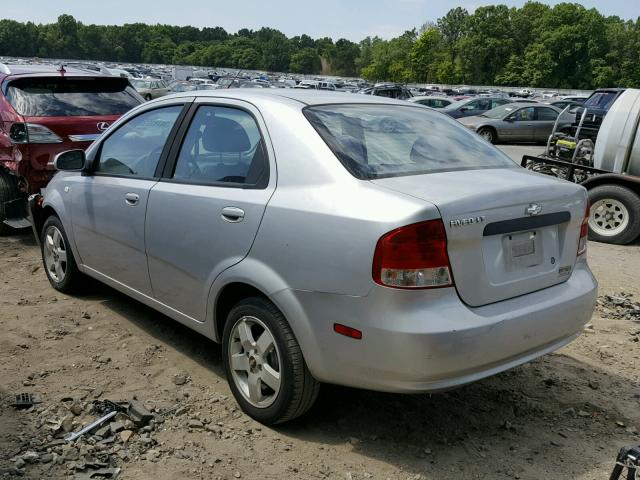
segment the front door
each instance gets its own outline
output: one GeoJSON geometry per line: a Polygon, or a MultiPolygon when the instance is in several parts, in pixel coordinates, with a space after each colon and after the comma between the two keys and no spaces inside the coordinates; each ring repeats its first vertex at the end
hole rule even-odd
{"type": "Polygon", "coordinates": [[[196,321],[204,321],[209,292],[215,278],[224,270],[239,262],[248,254],[255,237],[268,201],[275,187],[274,166],[269,165],[268,143],[264,134],[265,130],[258,111],[245,102],[229,100],[208,104],[211,100],[203,99],[192,113],[190,123],[181,144],[176,141],[164,177],[151,189],[147,211],[146,229],[148,264],[154,298],[196,321]]]}
{"type": "Polygon", "coordinates": [[[512,141],[529,142],[534,141],[534,133],[535,129],[534,120],[535,116],[534,107],[524,107],[517,110],[509,116],[509,121],[505,126],[506,134],[501,134],[501,138],[507,139],[512,141]]]}
{"type": "Polygon", "coordinates": [[[146,260],[144,226],[149,191],[157,181],[157,168],[168,138],[184,105],[172,105],[144,112],[124,123],[104,140],[99,149],[93,174],[71,177],[69,188],[72,198],[72,222],[75,241],[82,264],[93,270],[144,294],[152,295],[146,260]]]}

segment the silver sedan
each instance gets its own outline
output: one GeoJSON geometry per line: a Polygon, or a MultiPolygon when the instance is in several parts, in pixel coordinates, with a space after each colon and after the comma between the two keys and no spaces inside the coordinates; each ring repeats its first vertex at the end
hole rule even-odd
{"type": "Polygon", "coordinates": [[[82,286],[84,275],[93,277],[222,344],[224,369],[233,394],[244,411],[262,423],[271,424],[294,419],[312,407],[321,382],[392,392],[432,392],[455,387],[509,369],[560,348],[578,336],[593,312],[597,285],[586,261],[587,194],[583,187],[529,172],[451,118],[421,105],[373,96],[354,98],[343,93],[274,89],[234,89],[222,91],[187,92],[148,102],[119,119],[86,151],[76,150],[60,154],[54,163],[59,170],[42,196],[29,199],[34,230],[41,245],[46,274],[53,288],[66,293],[82,286]]]}
{"type": "MultiPolygon", "coordinates": [[[[557,108],[550,105],[533,105],[518,103],[514,103],[497,107],[480,115],[459,119],[460,123],[473,130],[490,143],[505,142],[546,142],[561,111],[557,108]]],[[[573,121],[573,116],[569,114],[563,114],[558,126],[558,130],[569,128],[573,121]]]]}

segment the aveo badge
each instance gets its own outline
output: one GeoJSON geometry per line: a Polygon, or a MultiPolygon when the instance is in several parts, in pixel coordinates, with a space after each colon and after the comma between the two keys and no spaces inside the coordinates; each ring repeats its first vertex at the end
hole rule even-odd
{"type": "Polygon", "coordinates": [[[455,219],[450,221],[450,226],[453,227],[458,227],[482,223],[485,221],[485,216],[475,216],[477,217],[472,217],[460,219],[455,219]]]}

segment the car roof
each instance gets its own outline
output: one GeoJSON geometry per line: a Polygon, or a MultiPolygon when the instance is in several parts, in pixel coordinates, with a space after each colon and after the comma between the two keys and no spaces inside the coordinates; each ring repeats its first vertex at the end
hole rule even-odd
{"type": "MultiPolygon", "coordinates": [[[[260,102],[266,100],[274,100],[286,103],[297,102],[306,106],[329,104],[391,104],[418,107],[415,103],[383,97],[345,92],[299,89],[268,89],[258,88],[244,89],[233,88],[229,89],[222,89],[186,92],[173,95],[175,97],[204,97],[237,99],[252,102],[260,102]]],[[[172,97],[161,97],[165,99],[172,97]]]]}
{"type": "Polygon", "coordinates": [[[450,97],[442,96],[426,95],[422,95],[420,96],[414,96],[407,100],[412,101],[414,101],[428,99],[446,100],[450,102],[454,102],[454,100],[450,97]]]}

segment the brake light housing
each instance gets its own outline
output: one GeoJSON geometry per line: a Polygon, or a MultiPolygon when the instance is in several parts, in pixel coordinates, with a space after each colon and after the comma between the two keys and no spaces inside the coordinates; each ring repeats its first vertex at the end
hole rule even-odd
{"type": "Polygon", "coordinates": [[[14,144],[49,144],[62,143],[64,140],[48,128],[46,126],[38,124],[17,122],[12,125],[9,132],[9,137],[14,144]]]}
{"type": "Polygon", "coordinates": [[[450,287],[454,285],[447,249],[447,241],[445,228],[442,219],[437,219],[404,226],[386,233],[378,240],[374,254],[372,272],[373,279],[377,284],[388,287],[404,289],[426,289],[450,287]]]}
{"type": "Polygon", "coordinates": [[[590,206],[590,201],[587,199],[587,203],[584,217],[581,226],[580,230],[580,234],[577,254],[578,256],[586,254],[587,248],[588,232],[589,228],[590,206]]]}

